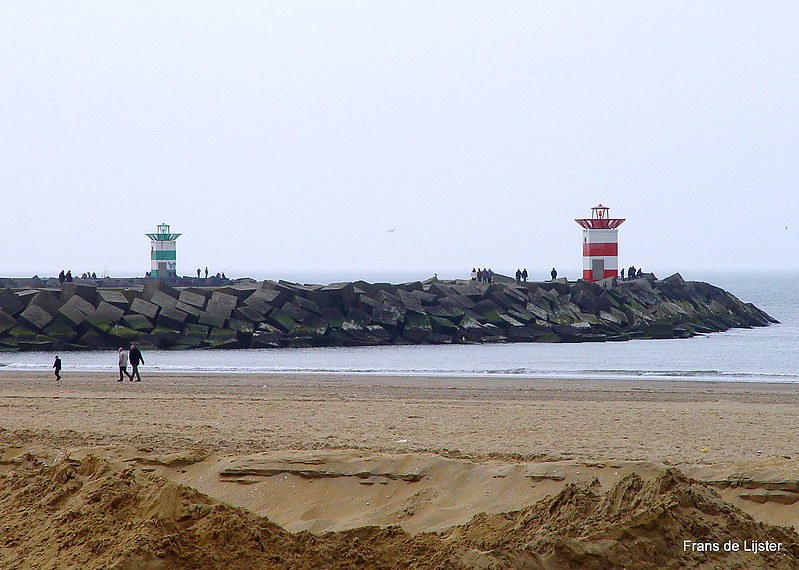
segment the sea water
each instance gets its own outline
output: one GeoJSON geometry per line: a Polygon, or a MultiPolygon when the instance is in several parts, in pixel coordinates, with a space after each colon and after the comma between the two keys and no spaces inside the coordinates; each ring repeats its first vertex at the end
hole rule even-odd
{"type": "MultiPolygon", "coordinates": [[[[678,340],[635,340],[624,342],[561,344],[515,343],[506,344],[395,346],[337,348],[164,351],[146,351],[143,370],[180,373],[276,373],[287,372],[305,374],[334,373],[419,376],[484,376],[491,377],[657,379],[799,382],[799,353],[796,340],[799,333],[799,296],[796,292],[797,274],[731,274],[686,275],[689,279],[706,281],[730,291],[745,302],[752,302],[778,320],[781,324],[751,329],[738,329],[678,340]]],[[[116,371],[116,351],[62,352],[65,371],[116,371]]],[[[50,370],[54,353],[22,353],[0,353],[0,368],[7,370],[50,370]]]]}

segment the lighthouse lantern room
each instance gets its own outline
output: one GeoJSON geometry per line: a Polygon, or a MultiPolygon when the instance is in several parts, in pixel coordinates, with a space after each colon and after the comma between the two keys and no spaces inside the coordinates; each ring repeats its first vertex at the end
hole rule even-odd
{"type": "Polygon", "coordinates": [[[157,278],[171,278],[176,276],[176,240],[182,234],[170,233],[170,225],[163,223],[157,226],[157,232],[146,234],[151,240],[151,267],[150,276],[157,278]]]}
{"type": "Polygon", "coordinates": [[[610,218],[609,208],[600,204],[592,208],[592,218],[574,219],[583,229],[583,279],[592,282],[606,278],[618,276],[618,228],[626,219],[610,218]]]}

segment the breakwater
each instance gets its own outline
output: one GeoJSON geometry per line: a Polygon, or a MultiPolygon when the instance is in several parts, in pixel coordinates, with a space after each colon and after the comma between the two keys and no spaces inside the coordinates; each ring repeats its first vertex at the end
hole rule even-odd
{"type": "Polygon", "coordinates": [[[678,273],[661,281],[650,275],[631,281],[573,282],[487,283],[431,280],[401,284],[354,282],[319,285],[305,285],[286,282],[241,280],[213,286],[175,286],[162,281],[119,281],[110,286],[73,282],[59,285],[12,283],[0,288],[0,350],[83,350],[113,348],[135,342],[146,349],[245,348],[511,342],[562,342],[617,341],[635,338],[682,338],[739,327],[765,326],[776,321],[762,310],[709,283],[684,281],[678,273]]]}

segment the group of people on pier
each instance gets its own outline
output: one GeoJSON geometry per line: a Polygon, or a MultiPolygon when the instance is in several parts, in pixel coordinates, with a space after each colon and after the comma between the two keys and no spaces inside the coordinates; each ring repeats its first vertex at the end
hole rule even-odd
{"type": "Polygon", "coordinates": [[[471,274],[471,281],[485,282],[489,283],[493,282],[494,272],[490,268],[482,269],[477,268],[473,268],[471,274]]]}

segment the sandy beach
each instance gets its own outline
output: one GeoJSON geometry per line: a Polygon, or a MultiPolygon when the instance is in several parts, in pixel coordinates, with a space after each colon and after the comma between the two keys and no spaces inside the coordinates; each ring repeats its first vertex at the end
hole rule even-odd
{"type": "MultiPolygon", "coordinates": [[[[224,503],[256,517],[265,517],[291,533],[308,530],[318,538],[375,525],[384,529],[398,527],[416,540],[468,532],[453,530],[456,525],[476,525],[475,518],[518,512],[573,488],[611,490],[636,478],[646,482],[671,467],[698,482],[723,504],[735,506],[758,522],[797,528],[799,491],[799,390],[788,384],[362,376],[332,375],[145,375],[143,383],[116,382],[113,374],[65,372],[59,384],[48,373],[0,371],[0,430],[2,472],[8,477],[34,462],[46,471],[68,462],[75,469],[96,457],[123,473],[184,485],[208,496],[209,504],[224,503]]],[[[581,567],[544,540],[536,563],[548,567],[581,567]]],[[[672,553],[701,567],[726,567],[738,558],[672,553]]],[[[463,567],[480,567],[489,555],[471,556],[472,546],[453,555],[463,567]]],[[[0,548],[0,561],[19,560],[25,540],[0,548]]],[[[772,568],[782,560],[752,554],[742,560],[772,568]]],[[[49,567],[31,551],[26,551],[32,567],[49,567]]],[[[366,555],[367,566],[382,566],[366,555]]],[[[141,567],[160,567],[153,561],[142,563],[141,567]]]]}

